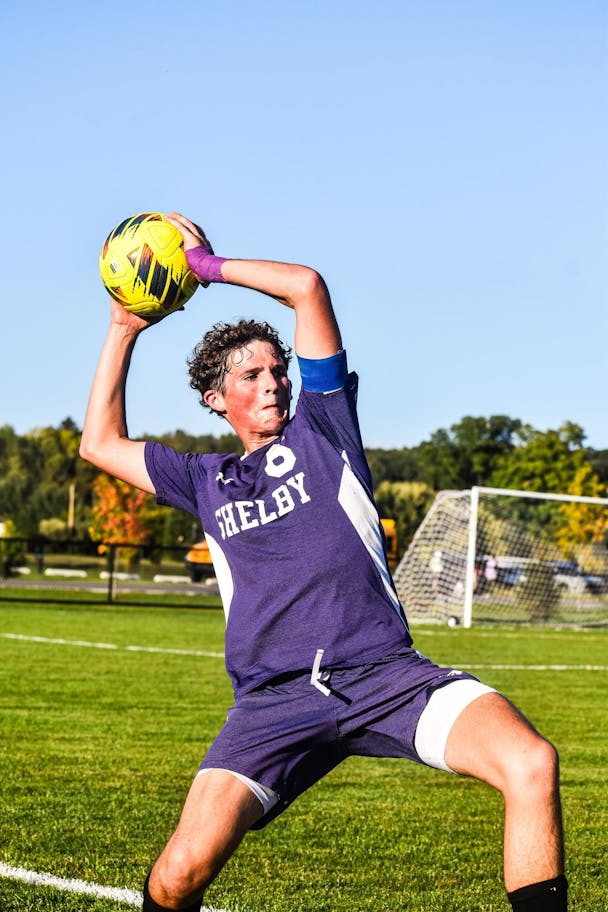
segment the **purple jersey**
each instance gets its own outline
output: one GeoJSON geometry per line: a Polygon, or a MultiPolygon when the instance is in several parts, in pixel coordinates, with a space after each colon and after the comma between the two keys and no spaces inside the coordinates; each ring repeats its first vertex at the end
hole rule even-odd
{"type": "Polygon", "coordinates": [[[146,443],[146,464],[160,504],[184,509],[200,517],[214,563],[226,618],[226,666],[236,694],[251,690],[280,675],[312,668],[317,650],[324,649],[323,666],[334,668],[358,665],[393,653],[412,642],[387,565],[382,530],[373,500],[371,478],[363,450],[356,412],[357,376],[350,373],[345,388],[328,393],[301,390],[295,414],[278,439],[242,458],[233,454],[181,454],[158,443],[146,443]]]}

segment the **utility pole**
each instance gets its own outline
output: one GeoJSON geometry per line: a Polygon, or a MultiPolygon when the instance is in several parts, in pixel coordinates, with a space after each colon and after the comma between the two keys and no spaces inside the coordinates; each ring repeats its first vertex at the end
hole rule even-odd
{"type": "Polygon", "coordinates": [[[68,533],[72,535],[74,528],[75,500],[75,484],[73,481],[69,486],[68,520],[67,521],[68,533]]]}

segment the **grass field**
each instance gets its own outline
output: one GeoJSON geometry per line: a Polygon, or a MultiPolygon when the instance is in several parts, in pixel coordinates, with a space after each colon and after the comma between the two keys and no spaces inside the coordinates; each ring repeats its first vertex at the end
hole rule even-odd
{"type": "MultiPolygon", "coordinates": [[[[231,703],[230,686],[223,667],[223,613],[182,609],[0,602],[1,872],[9,866],[108,887],[140,890],[147,870],[174,827],[192,775],[231,703]]],[[[205,897],[207,905],[236,912],[357,912],[364,910],[405,910],[411,912],[491,912],[508,909],[501,882],[501,800],[481,784],[399,761],[350,760],[301,798],[286,814],[265,830],[250,836],[205,897]]],[[[509,695],[560,749],[572,910],[602,912],[607,907],[608,781],[607,769],[608,632],[502,628],[470,630],[416,627],[416,646],[436,660],[468,669],[509,695]]],[[[1,911],[116,912],[129,906],[107,898],[0,877],[1,911]]]]}

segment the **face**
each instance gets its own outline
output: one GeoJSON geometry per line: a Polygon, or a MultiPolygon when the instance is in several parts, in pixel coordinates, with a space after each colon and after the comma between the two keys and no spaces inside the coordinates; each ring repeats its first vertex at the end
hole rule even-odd
{"type": "Polygon", "coordinates": [[[211,390],[205,394],[205,402],[215,410],[224,415],[249,450],[280,434],[289,418],[290,386],[284,361],[267,341],[255,340],[233,353],[228,371],[225,376],[223,393],[211,390]]]}

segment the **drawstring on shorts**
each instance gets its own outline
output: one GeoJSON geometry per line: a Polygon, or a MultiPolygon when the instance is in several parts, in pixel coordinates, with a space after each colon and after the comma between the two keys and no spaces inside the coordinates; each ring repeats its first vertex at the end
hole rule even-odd
{"type": "Polygon", "coordinates": [[[325,685],[330,681],[331,674],[329,671],[321,671],[320,667],[324,651],[323,649],[318,649],[313,663],[310,682],[313,686],[326,696],[330,696],[332,692],[330,688],[325,685]]]}

